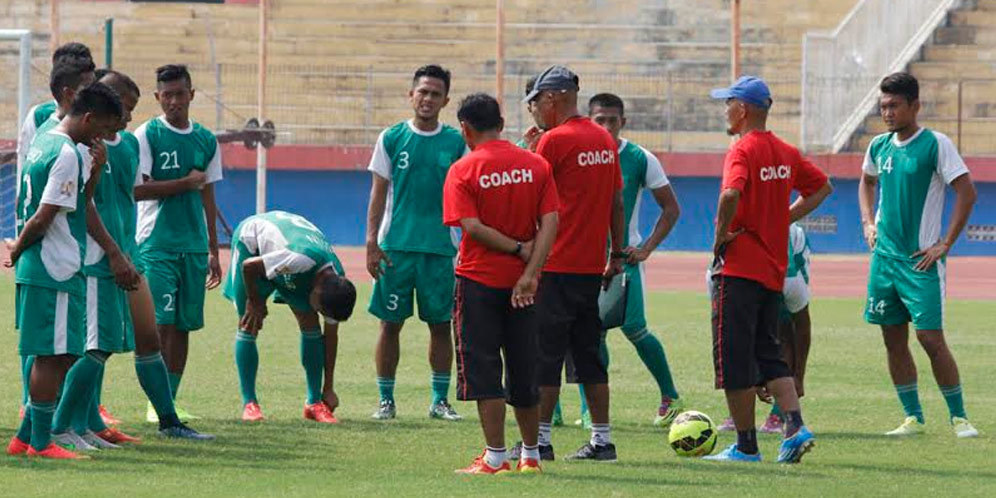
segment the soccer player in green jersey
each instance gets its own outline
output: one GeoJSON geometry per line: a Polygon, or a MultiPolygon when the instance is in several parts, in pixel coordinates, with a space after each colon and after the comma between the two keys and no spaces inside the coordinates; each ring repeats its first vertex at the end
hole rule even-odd
{"type": "Polygon", "coordinates": [[[322,232],[304,217],[283,211],[273,211],[245,218],[236,228],[232,236],[232,256],[229,272],[223,286],[223,295],[235,303],[239,324],[235,345],[235,358],[243,402],[242,421],[260,421],[264,419],[256,392],[256,379],[259,357],[256,341],[267,313],[266,300],[273,294],[275,302],[288,303],[297,320],[301,334],[300,345],[300,359],[305,371],[307,394],[303,417],[322,423],[338,423],[333,413],[339,402],[334,386],[334,374],[337,350],[339,322],[347,320],[352,313],[356,298],[355,287],[346,279],[342,265],[322,232]],[[324,334],[319,316],[324,317],[324,334]]]}
{"type": "MultiPolygon", "coordinates": [[[[175,400],[186,363],[189,344],[189,333],[203,327],[205,290],[217,287],[221,281],[216,225],[217,214],[213,184],[223,178],[220,147],[213,133],[189,117],[190,104],[196,94],[186,66],[169,64],[156,69],[157,87],[155,96],[164,114],[141,125],[135,132],[139,145],[139,166],[145,182],[135,188],[135,197],[139,200],[137,241],[139,250],[139,264],[147,279],[154,298],[157,325],[175,400]],[[172,191],[163,192],[161,182],[183,178],[193,170],[205,172],[204,186],[177,193],[172,191]]],[[[158,420],[151,404],[146,415],[150,423],[158,420]]],[[[177,412],[182,421],[195,418],[178,407],[177,412]]]]}
{"type": "Polygon", "coordinates": [[[19,429],[8,445],[7,453],[13,455],[24,454],[46,458],[75,459],[78,455],[51,442],[51,426],[58,390],[66,373],[76,358],[83,355],[85,336],[85,279],[82,272],[86,246],[86,206],[92,196],[100,171],[87,171],[76,144],[91,143],[113,131],[120,121],[122,113],[120,100],[112,90],[101,84],[93,84],[77,93],[67,117],[54,128],[36,137],[27,155],[20,181],[22,185],[17,201],[17,209],[25,221],[15,242],[9,246],[10,254],[6,267],[15,267],[16,295],[15,322],[20,333],[19,354],[35,356],[30,375],[30,405],[19,429]]]}
{"type": "Polygon", "coordinates": [[[453,355],[451,320],[455,280],[453,261],[456,251],[454,233],[442,222],[442,196],[443,184],[450,165],[464,155],[466,147],[459,130],[439,122],[439,112],[449,103],[450,73],[436,64],[420,67],[415,73],[409,95],[414,117],[383,130],[378,139],[368,168],[372,173],[372,186],[367,219],[366,256],[367,270],[376,281],[368,311],[382,321],[375,356],[380,403],[372,418],[380,420],[395,418],[396,412],[394,396],[395,375],[400,355],[399,335],[406,319],[412,316],[414,304],[413,293],[417,299],[419,318],[428,324],[430,333],[429,360],[432,371],[432,399],[429,410],[429,417],[453,421],[462,419],[447,401],[453,355]]]}
{"type": "Polygon", "coordinates": [[[943,326],[946,255],[966,225],[977,195],[967,167],[949,138],[936,131],[920,127],[916,121],[920,106],[918,81],[909,73],[894,73],[884,78],[880,85],[879,109],[889,131],[872,139],[865,156],[859,188],[859,202],[865,238],[872,253],[869,273],[865,320],[881,326],[891,377],[906,416],[902,425],[886,434],[892,436],[914,435],[924,432],[924,419],[918,396],[916,367],[908,345],[908,325],[912,320],[918,340],[930,359],[933,373],[948,407],[951,423],[958,438],[975,437],[979,433],[967,420],[957,364],[944,338],[943,326]],[[946,183],[955,190],[956,200],[949,226],[942,239],[941,224],[946,183]],[[876,210],[876,189],[880,195],[876,210]]]}

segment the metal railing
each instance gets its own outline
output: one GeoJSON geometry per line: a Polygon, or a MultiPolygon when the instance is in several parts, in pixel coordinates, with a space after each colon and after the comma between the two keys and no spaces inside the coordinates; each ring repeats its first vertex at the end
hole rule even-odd
{"type": "Polygon", "coordinates": [[[801,142],[805,150],[837,152],[845,145],[873,106],[877,95],[877,85],[882,77],[889,73],[900,70],[908,63],[958,0],[860,0],[833,32],[808,32],[803,38],[801,121],[800,130],[801,142]]]}

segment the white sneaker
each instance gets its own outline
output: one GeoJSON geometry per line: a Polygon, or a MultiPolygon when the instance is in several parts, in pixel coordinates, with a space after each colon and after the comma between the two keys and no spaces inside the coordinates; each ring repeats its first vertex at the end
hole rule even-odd
{"type": "Polygon", "coordinates": [[[978,437],[979,434],[976,428],[971,425],[967,419],[960,417],[953,417],[951,420],[955,433],[958,438],[971,438],[978,437]]]}
{"type": "Polygon", "coordinates": [[[924,431],[925,424],[919,422],[916,417],[910,416],[905,418],[904,422],[900,426],[893,430],[885,433],[886,436],[897,436],[895,437],[918,435],[923,433],[924,431]]]}
{"type": "Polygon", "coordinates": [[[73,431],[72,429],[60,434],[52,434],[52,441],[61,446],[72,451],[96,451],[98,448],[90,444],[73,431]]]}
{"type": "Polygon", "coordinates": [[[81,437],[87,443],[99,449],[120,449],[120,446],[105,440],[91,430],[87,430],[81,437]]]}

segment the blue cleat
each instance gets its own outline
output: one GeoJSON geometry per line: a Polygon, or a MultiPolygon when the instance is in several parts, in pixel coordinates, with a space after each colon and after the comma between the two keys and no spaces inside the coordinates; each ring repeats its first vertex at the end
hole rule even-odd
{"type": "Polygon", "coordinates": [[[815,436],[806,426],[802,426],[794,435],[783,439],[778,457],[777,462],[782,463],[798,463],[802,458],[815,444],[815,436]]]}
{"type": "Polygon", "coordinates": [[[703,457],[703,460],[717,461],[744,462],[756,463],[762,461],[761,454],[759,453],[751,455],[743,453],[739,451],[736,444],[732,444],[720,453],[703,457]]]}
{"type": "Polygon", "coordinates": [[[159,435],[162,437],[172,439],[182,439],[196,441],[205,441],[214,440],[216,436],[209,434],[201,433],[189,427],[182,423],[174,426],[165,427],[159,430],[159,435]]]}

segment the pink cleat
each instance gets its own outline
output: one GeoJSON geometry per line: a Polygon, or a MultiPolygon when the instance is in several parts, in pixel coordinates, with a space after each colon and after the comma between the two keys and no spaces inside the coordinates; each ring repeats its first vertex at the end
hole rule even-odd
{"type": "Polygon", "coordinates": [[[783,433],[783,421],[779,416],[774,414],[770,414],[763,425],[758,431],[762,433],[773,434],[779,434],[783,433]]]}
{"type": "Polygon", "coordinates": [[[728,417],[719,425],[718,430],[722,432],[735,432],[736,430],[732,417],[728,417]]]}

